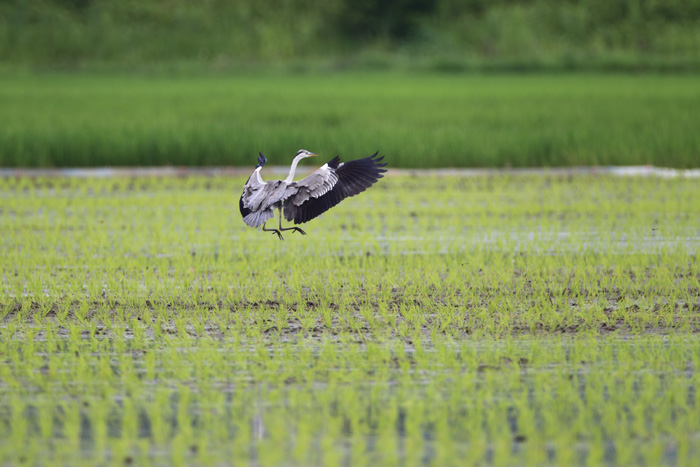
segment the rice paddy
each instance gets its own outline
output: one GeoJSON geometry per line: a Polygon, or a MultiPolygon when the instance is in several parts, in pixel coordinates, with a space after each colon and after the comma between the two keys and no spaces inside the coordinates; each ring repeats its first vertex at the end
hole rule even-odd
{"type": "Polygon", "coordinates": [[[696,168],[700,146],[696,122],[700,120],[700,83],[694,75],[557,74],[491,75],[381,72],[317,73],[275,73],[268,70],[257,73],[184,76],[149,74],[116,75],[55,73],[0,76],[0,167],[150,166],[159,165],[216,166],[254,165],[258,150],[269,156],[289,155],[270,162],[286,166],[297,149],[304,148],[332,157],[338,154],[347,159],[367,156],[378,150],[392,157],[392,167],[542,167],[651,164],[663,167],[696,168]]]}
{"type": "Polygon", "coordinates": [[[599,176],[389,176],[369,191],[346,201],[304,227],[308,236],[287,235],[285,241],[243,225],[237,208],[243,177],[0,178],[0,464],[126,464],[383,465],[694,464],[700,457],[700,272],[697,258],[700,235],[700,189],[696,179],[599,176]]]}

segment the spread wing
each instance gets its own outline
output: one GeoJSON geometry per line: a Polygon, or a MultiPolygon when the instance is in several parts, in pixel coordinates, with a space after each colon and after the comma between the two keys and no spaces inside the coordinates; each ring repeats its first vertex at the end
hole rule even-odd
{"type": "Polygon", "coordinates": [[[256,169],[250,177],[244,186],[243,192],[239,201],[239,208],[244,221],[247,224],[254,227],[258,227],[269,219],[273,217],[274,213],[266,201],[269,196],[269,192],[272,187],[263,181],[259,174],[258,167],[263,167],[267,160],[261,152],[256,169]]]}
{"type": "Polygon", "coordinates": [[[286,220],[292,221],[296,224],[304,223],[318,216],[348,197],[356,195],[364,191],[383,177],[385,163],[381,163],[384,157],[377,157],[377,153],[369,157],[340,164],[339,156],[333,159],[319,169],[300,181],[291,183],[286,189],[284,207],[284,216],[286,220]]]}
{"type": "Polygon", "coordinates": [[[253,172],[245,184],[239,203],[239,208],[242,216],[244,217],[249,214],[250,214],[256,204],[259,205],[260,201],[259,199],[265,187],[265,184],[259,176],[259,172],[253,172]]]}

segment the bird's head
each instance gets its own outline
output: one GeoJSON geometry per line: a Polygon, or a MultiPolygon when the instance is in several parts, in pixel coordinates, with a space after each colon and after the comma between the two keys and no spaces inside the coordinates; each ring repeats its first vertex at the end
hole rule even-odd
{"type": "Polygon", "coordinates": [[[315,157],[319,155],[308,151],[304,149],[300,149],[297,153],[296,157],[299,157],[300,159],[308,157],[315,157]]]}
{"type": "Polygon", "coordinates": [[[256,166],[256,169],[261,168],[264,166],[267,161],[267,159],[261,152],[259,153],[258,162],[256,166]]]}

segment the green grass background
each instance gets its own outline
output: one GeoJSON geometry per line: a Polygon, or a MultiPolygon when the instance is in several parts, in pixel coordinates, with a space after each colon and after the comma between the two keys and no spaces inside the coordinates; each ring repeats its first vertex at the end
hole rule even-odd
{"type": "Polygon", "coordinates": [[[0,78],[0,167],[40,167],[154,165],[253,165],[260,150],[267,155],[272,165],[287,165],[299,147],[315,151],[330,159],[336,155],[351,159],[378,151],[386,155],[391,167],[502,167],[653,164],[658,166],[697,167],[700,159],[700,81],[693,75],[566,74],[484,75],[389,72],[299,73],[265,71],[258,73],[165,75],[161,73],[149,74],[6,74],[0,78]]]}

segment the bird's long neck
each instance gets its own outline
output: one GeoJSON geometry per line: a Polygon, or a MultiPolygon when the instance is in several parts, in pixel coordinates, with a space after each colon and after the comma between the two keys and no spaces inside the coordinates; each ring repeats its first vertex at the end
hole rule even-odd
{"type": "Polygon", "coordinates": [[[258,168],[254,171],[254,176],[257,177],[257,181],[261,184],[264,183],[260,174],[261,168],[262,167],[258,168]]]}
{"type": "Polygon", "coordinates": [[[304,158],[304,157],[305,156],[301,155],[295,157],[291,165],[290,171],[286,179],[285,180],[286,183],[291,183],[293,180],[297,166],[300,160],[304,158]]]}

